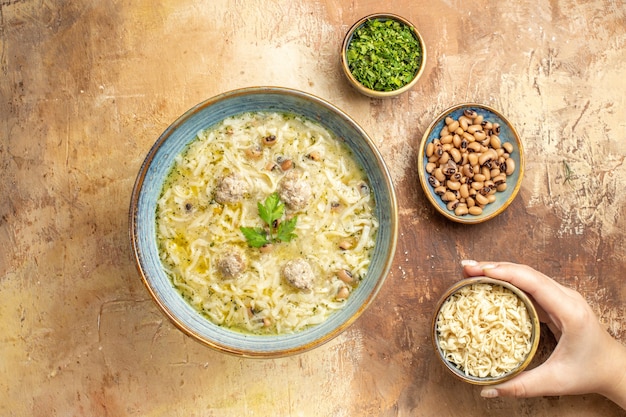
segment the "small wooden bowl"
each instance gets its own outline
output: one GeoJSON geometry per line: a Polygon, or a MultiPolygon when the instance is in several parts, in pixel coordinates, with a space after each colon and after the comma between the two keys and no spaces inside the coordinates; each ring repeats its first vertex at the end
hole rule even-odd
{"type": "Polygon", "coordinates": [[[388,98],[396,96],[405,92],[412,88],[418,81],[424,70],[426,62],[426,49],[424,41],[421,35],[412,23],[402,17],[388,13],[379,13],[365,16],[354,24],[347,33],[344,38],[341,49],[341,62],[344,73],[351,85],[358,91],[367,96],[375,98],[388,98]],[[350,69],[347,54],[348,48],[356,30],[371,20],[383,20],[381,21],[393,20],[397,21],[406,26],[410,29],[420,44],[421,50],[419,68],[410,82],[399,88],[392,91],[378,91],[365,86],[355,78],[350,69]]]}
{"type": "Polygon", "coordinates": [[[438,358],[448,371],[457,378],[465,382],[477,385],[490,385],[499,383],[512,378],[524,370],[531,362],[536,352],[540,337],[540,324],[537,312],[531,300],[522,290],[507,282],[487,277],[474,277],[461,280],[449,288],[440,299],[437,304],[431,327],[432,342],[438,358]],[[527,310],[532,327],[529,352],[516,368],[509,372],[497,377],[478,377],[467,374],[461,367],[445,358],[444,353],[439,342],[440,339],[437,324],[439,313],[445,302],[461,288],[475,284],[490,284],[493,286],[500,286],[513,292],[523,303],[527,310]]]}

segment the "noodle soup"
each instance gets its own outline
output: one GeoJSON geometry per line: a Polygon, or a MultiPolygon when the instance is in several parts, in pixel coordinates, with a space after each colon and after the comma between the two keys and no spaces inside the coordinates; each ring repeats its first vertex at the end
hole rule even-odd
{"type": "Polygon", "coordinates": [[[246,333],[265,334],[293,333],[322,322],[342,307],[360,282],[366,278],[378,228],[378,221],[374,214],[375,201],[365,174],[345,145],[320,125],[302,117],[284,113],[253,112],[231,117],[204,131],[176,159],[158,201],[156,217],[157,242],[163,267],[177,290],[195,308],[215,324],[246,333]]]}

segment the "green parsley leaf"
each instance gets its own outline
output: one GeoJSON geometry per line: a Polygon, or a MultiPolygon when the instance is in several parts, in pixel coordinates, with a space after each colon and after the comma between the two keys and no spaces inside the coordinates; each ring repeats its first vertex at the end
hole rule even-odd
{"type": "Polygon", "coordinates": [[[248,243],[251,247],[259,248],[271,242],[267,238],[267,236],[264,229],[260,228],[244,227],[240,227],[240,229],[244,235],[248,243]]]}
{"type": "Polygon", "coordinates": [[[289,220],[280,223],[278,228],[277,233],[276,239],[282,242],[288,242],[297,237],[297,236],[294,232],[297,220],[297,216],[295,216],[289,220]]]}
{"type": "Polygon", "coordinates": [[[297,237],[294,232],[297,221],[297,215],[289,220],[282,222],[278,221],[284,216],[285,206],[276,192],[269,195],[263,203],[259,202],[257,204],[259,216],[266,224],[263,228],[259,227],[255,228],[251,227],[240,227],[240,229],[246,239],[249,246],[259,248],[267,244],[278,242],[288,242],[297,237]]]}
{"type": "Polygon", "coordinates": [[[278,193],[273,193],[267,197],[263,204],[257,203],[259,214],[261,218],[270,226],[277,220],[281,218],[284,212],[284,204],[280,200],[278,193]]]}

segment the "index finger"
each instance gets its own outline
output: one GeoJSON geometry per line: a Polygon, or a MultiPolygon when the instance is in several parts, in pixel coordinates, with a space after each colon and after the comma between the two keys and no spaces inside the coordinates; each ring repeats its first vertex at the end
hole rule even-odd
{"type": "Polygon", "coordinates": [[[528,266],[503,262],[483,262],[479,263],[464,263],[464,271],[470,276],[482,275],[508,282],[514,285],[530,295],[545,312],[552,317],[558,316],[560,311],[569,304],[567,299],[569,298],[568,289],[551,278],[528,266]]]}

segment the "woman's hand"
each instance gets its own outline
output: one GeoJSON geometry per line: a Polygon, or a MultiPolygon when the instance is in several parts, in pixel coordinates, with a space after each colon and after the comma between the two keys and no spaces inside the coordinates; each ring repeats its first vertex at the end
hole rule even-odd
{"type": "Polygon", "coordinates": [[[546,323],[559,342],[548,360],[534,369],[523,372],[510,380],[500,384],[483,388],[481,395],[487,398],[502,396],[525,397],[566,395],[573,394],[598,393],[607,397],[626,409],[626,347],[610,336],[600,324],[592,309],[581,294],[556,282],[552,279],[528,266],[509,263],[462,261],[465,276],[486,276],[509,282],[526,292],[534,301],[541,321],[546,323]]]}

